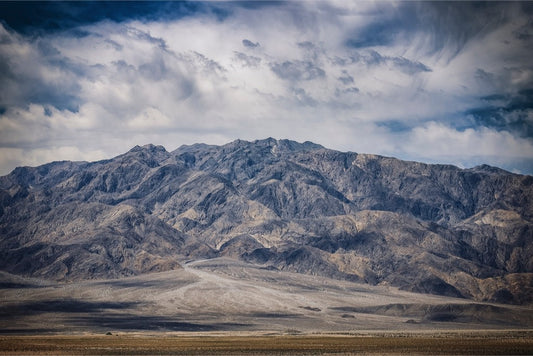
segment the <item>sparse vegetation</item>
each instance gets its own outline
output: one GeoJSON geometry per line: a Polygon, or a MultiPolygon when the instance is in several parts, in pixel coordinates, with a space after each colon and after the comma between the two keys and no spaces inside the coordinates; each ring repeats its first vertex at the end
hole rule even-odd
{"type": "Polygon", "coordinates": [[[8,336],[0,337],[0,354],[53,355],[67,354],[76,355],[96,354],[109,355],[134,354],[215,355],[314,355],[365,353],[365,354],[405,354],[464,355],[469,354],[488,355],[533,354],[533,332],[507,332],[489,333],[457,334],[422,334],[361,335],[331,336],[327,335],[275,336],[123,336],[110,338],[103,336],[8,336]]]}

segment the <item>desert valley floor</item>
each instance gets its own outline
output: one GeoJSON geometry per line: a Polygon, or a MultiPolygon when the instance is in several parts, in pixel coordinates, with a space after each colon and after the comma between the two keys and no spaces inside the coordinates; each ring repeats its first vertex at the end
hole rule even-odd
{"type": "Polygon", "coordinates": [[[263,331],[289,333],[337,332],[357,332],[372,330],[478,329],[527,328],[533,326],[533,310],[529,307],[474,302],[470,300],[401,291],[394,287],[367,285],[315,276],[305,275],[266,269],[259,266],[224,258],[185,263],[182,269],[115,280],[100,280],[66,283],[53,283],[4,275],[0,297],[0,333],[5,334],[32,333],[122,332],[143,331],[186,332],[263,331]]]}
{"type": "Polygon", "coordinates": [[[3,274],[0,293],[0,352],[6,354],[26,353],[44,354],[158,353],[209,354],[318,354],[355,352],[378,353],[442,353],[525,354],[533,352],[533,311],[530,307],[479,303],[468,300],[400,291],[396,287],[366,285],[314,276],[279,271],[225,258],[187,262],[182,269],[115,280],[101,280],[67,283],[46,282],[3,274]]]}

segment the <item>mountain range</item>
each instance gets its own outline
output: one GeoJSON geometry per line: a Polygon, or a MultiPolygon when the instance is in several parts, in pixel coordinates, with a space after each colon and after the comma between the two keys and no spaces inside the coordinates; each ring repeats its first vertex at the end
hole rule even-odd
{"type": "Polygon", "coordinates": [[[408,291],[511,304],[530,304],[533,300],[533,176],[515,174],[487,165],[464,169],[449,165],[431,165],[375,155],[331,150],[310,142],[269,139],[250,142],[239,140],[220,146],[198,144],[182,146],[170,153],[162,146],[136,146],[129,151],[112,159],[95,162],[55,162],[36,167],[19,167],[0,179],[0,270],[6,274],[65,282],[123,277],[181,269],[185,262],[222,257],[255,265],[268,270],[277,270],[399,288],[408,291]]]}

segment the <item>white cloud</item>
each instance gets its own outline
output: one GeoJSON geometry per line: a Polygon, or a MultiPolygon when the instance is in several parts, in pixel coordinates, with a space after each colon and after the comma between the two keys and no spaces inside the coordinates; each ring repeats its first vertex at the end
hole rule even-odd
{"type": "MultiPolygon", "coordinates": [[[[109,158],[108,153],[101,150],[84,151],[75,146],[61,146],[59,147],[23,149],[24,148],[8,148],[4,147],[0,148],[0,167],[13,166],[11,165],[21,166],[21,161],[26,166],[35,166],[59,160],[86,161],[94,161],[109,158]]],[[[7,174],[8,172],[1,172],[7,174]]]]}
{"type": "Polygon", "coordinates": [[[501,167],[520,159],[529,162],[533,162],[533,144],[530,140],[516,137],[505,131],[498,131],[484,127],[476,129],[471,128],[461,131],[448,127],[441,123],[429,122],[423,126],[415,128],[406,138],[404,146],[398,149],[410,156],[427,161],[449,163],[464,167],[469,167],[491,161],[501,167]]]}
{"type": "Polygon", "coordinates": [[[149,131],[154,130],[158,130],[168,128],[172,126],[172,122],[169,118],[156,108],[152,107],[149,107],[138,115],[128,122],[128,126],[134,130],[147,130],[149,131]]]}

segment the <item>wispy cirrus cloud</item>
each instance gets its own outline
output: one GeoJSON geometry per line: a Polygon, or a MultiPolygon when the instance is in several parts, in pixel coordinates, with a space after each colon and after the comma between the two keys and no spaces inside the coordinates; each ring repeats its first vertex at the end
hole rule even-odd
{"type": "Polygon", "coordinates": [[[332,148],[391,155],[403,158],[470,166],[486,163],[533,174],[533,66],[530,62],[533,46],[533,6],[527,3],[340,2],[318,2],[237,3],[157,3],[75,3],[39,4],[45,17],[35,21],[15,16],[17,5],[2,4],[4,22],[0,24],[0,148],[0,172],[4,174],[17,165],[36,164],[59,159],[100,159],[118,154],[137,144],[152,142],[171,148],[195,142],[221,144],[237,138],[255,139],[269,136],[313,141],[332,148]]]}

